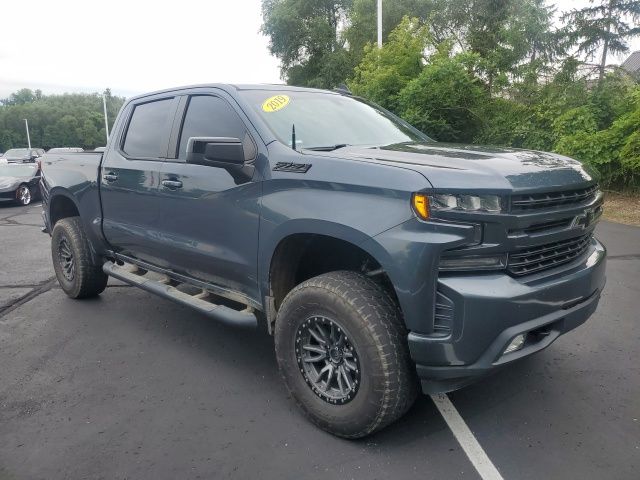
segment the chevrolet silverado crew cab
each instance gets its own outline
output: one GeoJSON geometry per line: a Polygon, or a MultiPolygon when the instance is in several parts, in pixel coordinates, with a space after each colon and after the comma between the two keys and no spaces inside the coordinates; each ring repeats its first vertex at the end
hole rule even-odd
{"type": "Polygon", "coordinates": [[[45,231],[50,231],[53,262],[58,282],[69,297],[84,298],[101,294],[110,276],[188,306],[218,320],[244,328],[261,324],[274,337],[277,360],[286,388],[313,423],[336,435],[351,438],[366,436],[398,419],[411,405],[418,393],[447,392],[464,386],[490,372],[547,347],[561,335],[581,325],[596,309],[605,281],[605,249],[592,235],[602,208],[602,195],[593,176],[577,161],[552,153],[438,143],[381,107],[344,93],[280,86],[208,85],[168,90],[132,98],[122,108],[104,152],[49,154],[42,158],[45,231]]]}

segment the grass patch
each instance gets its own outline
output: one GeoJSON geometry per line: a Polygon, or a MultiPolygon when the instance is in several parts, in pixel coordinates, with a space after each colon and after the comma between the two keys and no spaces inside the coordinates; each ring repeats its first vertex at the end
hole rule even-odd
{"type": "Polygon", "coordinates": [[[605,196],[605,201],[603,219],[615,222],[629,225],[640,226],[640,193],[631,194],[606,191],[605,196]]]}

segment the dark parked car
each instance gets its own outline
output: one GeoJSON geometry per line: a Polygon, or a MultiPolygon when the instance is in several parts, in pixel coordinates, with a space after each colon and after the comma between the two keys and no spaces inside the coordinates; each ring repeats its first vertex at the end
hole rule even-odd
{"type": "Polygon", "coordinates": [[[15,202],[24,205],[30,204],[34,199],[40,195],[38,186],[40,179],[40,169],[38,164],[0,164],[0,202],[15,202]]]}
{"type": "MultiPolygon", "coordinates": [[[[81,298],[101,294],[110,275],[224,322],[244,327],[261,321],[274,336],[277,361],[291,395],[315,424],[347,439],[365,436],[395,421],[413,404],[419,385],[425,393],[452,391],[550,345],[555,339],[585,322],[596,308],[605,282],[605,247],[592,235],[604,201],[595,178],[576,160],[552,153],[436,142],[383,108],[346,94],[282,86],[211,85],[163,91],[133,98],[121,109],[104,154],[89,152],[42,158],[45,227],[52,234],[52,256],[57,279],[67,296],[81,298]]],[[[234,351],[223,354],[242,356],[251,352],[234,351]]]]}
{"type": "Polygon", "coordinates": [[[27,163],[34,162],[45,153],[43,149],[35,148],[15,148],[7,151],[2,158],[8,163],[27,163]]]}

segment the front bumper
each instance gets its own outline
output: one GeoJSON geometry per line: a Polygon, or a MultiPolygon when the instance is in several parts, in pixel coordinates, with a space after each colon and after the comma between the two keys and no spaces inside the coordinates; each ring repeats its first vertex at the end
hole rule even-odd
{"type": "Polygon", "coordinates": [[[437,290],[451,300],[454,307],[451,334],[445,337],[411,332],[408,337],[409,348],[425,393],[447,392],[460,388],[508,363],[546,348],[561,335],[584,323],[595,310],[605,283],[606,249],[594,238],[588,253],[580,260],[551,272],[528,279],[516,279],[502,273],[455,275],[440,275],[437,290]],[[524,346],[521,350],[503,355],[504,350],[512,339],[520,333],[529,333],[524,346]]]}
{"type": "Polygon", "coordinates": [[[0,190],[0,202],[14,202],[16,199],[16,192],[17,186],[14,188],[4,188],[0,190]]]}

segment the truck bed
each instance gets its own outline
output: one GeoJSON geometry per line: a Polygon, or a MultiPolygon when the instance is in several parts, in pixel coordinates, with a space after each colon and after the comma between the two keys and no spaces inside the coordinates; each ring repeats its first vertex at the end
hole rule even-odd
{"type": "Polygon", "coordinates": [[[62,185],[69,185],[68,180],[72,179],[77,181],[83,178],[87,181],[97,182],[100,164],[103,153],[99,152],[79,152],[75,153],[56,153],[43,155],[40,160],[42,169],[47,171],[47,180],[53,186],[63,179],[67,180],[58,184],[62,185]]]}
{"type": "MultiPolygon", "coordinates": [[[[41,185],[41,191],[44,204],[48,203],[50,197],[63,190],[68,193],[64,195],[65,199],[61,199],[52,205],[50,215],[63,215],[66,209],[75,209],[84,224],[91,241],[100,243],[102,238],[101,231],[101,221],[102,213],[99,194],[99,180],[100,166],[103,154],[102,152],[82,152],[70,153],[61,153],[45,154],[40,160],[42,172],[41,185]]],[[[56,218],[50,219],[45,216],[45,229],[50,231],[50,225],[55,223],[56,218]]]]}

